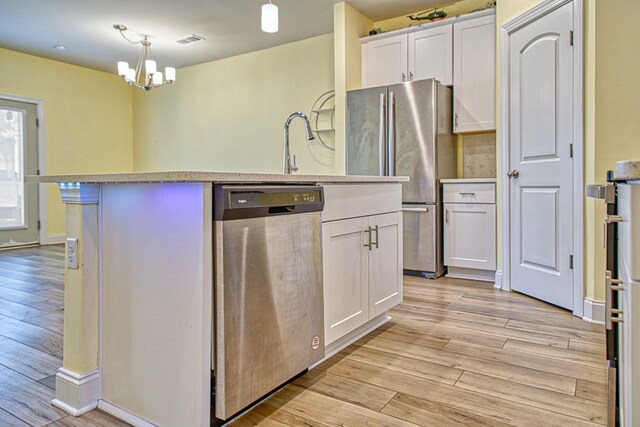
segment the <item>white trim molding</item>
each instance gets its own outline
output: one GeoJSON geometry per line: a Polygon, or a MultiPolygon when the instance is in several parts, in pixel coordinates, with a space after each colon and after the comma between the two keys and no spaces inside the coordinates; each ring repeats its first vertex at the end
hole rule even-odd
{"type": "Polygon", "coordinates": [[[66,235],[67,234],[62,233],[52,234],[48,234],[44,233],[44,238],[41,237],[40,244],[43,245],[50,245],[61,244],[65,243],[66,235]]]}
{"type": "Polygon", "coordinates": [[[156,427],[156,425],[148,422],[110,403],[103,400],[99,400],[97,407],[102,411],[128,423],[135,427],[156,427]]]}
{"type": "Polygon", "coordinates": [[[583,266],[584,258],[583,231],[584,192],[583,153],[584,149],[583,132],[583,24],[583,0],[545,0],[500,27],[500,42],[501,78],[500,95],[501,101],[500,122],[502,157],[502,164],[498,172],[502,185],[502,289],[507,291],[511,290],[510,249],[510,183],[506,173],[510,168],[509,131],[509,92],[510,36],[514,32],[567,4],[573,3],[573,68],[573,150],[574,155],[573,180],[573,315],[583,318],[584,277],[583,266]]]}
{"type": "Polygon", "coordinates": [[[60,190],[63,203],[72,204],[97,204],[100,200],[100,184],[91,184],[69,183],[58,183],[60,190]]]}
{"type": "Polygon", "coordinates": [[[503,274],[501,270],[497,270],[495,273],[494,284],[494,288],[497,289],[502,289],[503,278],[503,274]]]}
{"type": "Polygon", "coordinates": [[[51,403],[55,406],[75,416],[81,415],[97,407],[100,394],[100,375],[98,369],[92,371],[84,374],[78,374],[63,367],[60,367],[56,375],[56,397],[51,403]]]}
{"type": "Polygon", "coordinates": [[[600,324],[604,324],[605,318],[605,303],[601,301],[598,301],[587,298],[585,298],[583,304],[584,304],[583,311],[583,319],[589,323],[600,324]]]}

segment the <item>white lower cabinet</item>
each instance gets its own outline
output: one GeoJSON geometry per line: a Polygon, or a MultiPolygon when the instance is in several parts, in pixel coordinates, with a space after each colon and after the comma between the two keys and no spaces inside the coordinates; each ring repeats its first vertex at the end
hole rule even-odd
{"type": "Polygon", "coordinates": [[[448,276],[493,281],[495,276],[496,260],[496,216],[494,183],[481,182],[477,183],[458,183],[447,183],[443,184],[444,202],[444,263],[448,268],[448,276]]]}
{"type": "Polygon", "coordinates": [[[358,187],[342,185],[324,186],[326,201],[322,227],[323,239],[324,307],[325,325],[325,345],[332,344],[388,310],[402,301],[402,235],[401,186],[391,184],[383,187],[365,186],[358,187]],[[363,210],[373,215],[340,218],[352,214],[362,214],[363,210]]]}

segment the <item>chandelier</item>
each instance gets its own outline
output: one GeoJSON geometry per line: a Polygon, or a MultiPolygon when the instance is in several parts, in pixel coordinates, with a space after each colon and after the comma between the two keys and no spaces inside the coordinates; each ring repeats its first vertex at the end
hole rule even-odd
{"type": "Polygon", "coordinates": [[[122,77],[124,81],[131,85],[146,91],[167,84],[172,84],[176,78],[176,71],[174,67],[165,67],[164,74],[160,71],[158,71],[156,61],[153,59],[150,46],[149,35],[139,34],[141,40],[132,40],[126,36],[124,32],[128,30],[126,26],[117,24],[112,26],[118,30],[124,39],[132,44],[142,44],[142,51],[137,63],[136,68],[130,68],[128,62],[122,61],[117,62],[118,75],[122,77]]]}

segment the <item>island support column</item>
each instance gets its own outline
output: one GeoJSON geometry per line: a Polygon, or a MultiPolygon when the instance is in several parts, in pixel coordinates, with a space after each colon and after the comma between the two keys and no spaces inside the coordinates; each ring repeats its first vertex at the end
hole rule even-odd
{"type": "Polygon", "coordinates": [[[56,397],[51,403],[77,417],[97,406],[100,394],[99,351],[100,242],[99,217],[100,186],[95,184],[61,183],[59,186],[66,209],[66,230],[67,242],[65,254],[64,325],[63,367],[58,370],[56,377],[56,397]],[[69,267],[69,239],[77,239],[77,269],[69,267]]]}

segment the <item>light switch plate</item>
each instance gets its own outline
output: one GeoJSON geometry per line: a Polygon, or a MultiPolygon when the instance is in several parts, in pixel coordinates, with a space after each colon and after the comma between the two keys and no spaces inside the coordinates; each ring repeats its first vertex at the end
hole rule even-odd
{"type": "Polygon", "coordinates": [[[66,250],[67,264],[67,268],[72,269],[78,269],[78,238],[66,238],[66,250]]]}

